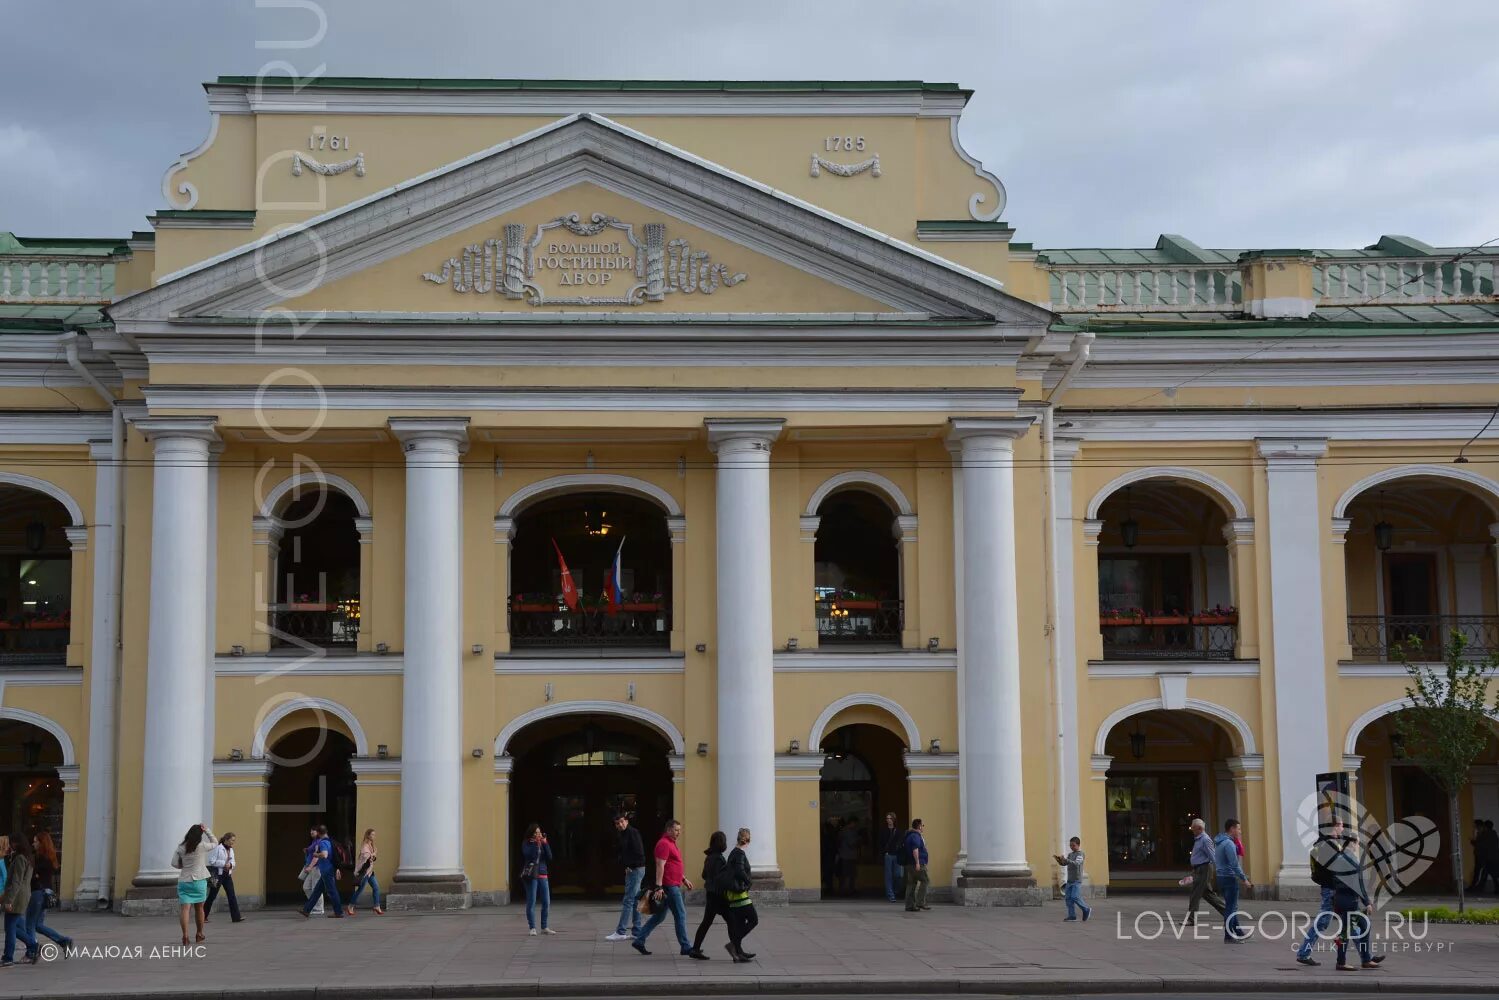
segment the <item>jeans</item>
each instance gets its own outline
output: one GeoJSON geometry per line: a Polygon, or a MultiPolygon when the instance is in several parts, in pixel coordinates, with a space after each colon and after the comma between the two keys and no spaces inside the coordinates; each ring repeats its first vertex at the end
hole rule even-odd
{"type": "Polygon", "coordinates": [[[645,872],[644,866],[625,868],[625,888],[621,908],[620,916],[615,933],[621,936],[627,932],[627,927],[632,936],[638,936],[641,925],[641,919],[638,907],[638,899],[645,872]]]}
{"type": "Polygon", "coordinates": [[[535,914],[535,907],[539,896],[541,908],[541,928],[546,929],[548,925],[550,900],[549,878],[530,878],[525,880],[526,898],[526,913],[528,928],[536,929],[535,914]]]}
{"type": "Polygon", "coordinates": [[[18,938],[26,945],[26,956],[37,954],[38,944],[34,936],[30,932],[25,913],[4,913],[4,928],[5,940],[3,961],[14,962],[15,943],[18,938]]]}
{"type": "Polygon", "coordinates": [[[898,884],[901,878],[902,872],[899,855],[885,854],[883,858],[884,866],[884,881],[885,893],[887,901],[896,901],[902,893],[898,892],[898,884]]]}
{"type": "Polygon", "coordinates": [[[686,931],[687,918],[681,886],[665,886],[663,900],[664,905],[646,921],[635,937],[636,942],[643,944],[656,927],[664,921],[669,911],[672,917],[679,948],[682,954],[687,954],[692,950],[686,931]]]}
{"type": "Polygon", "coordinates": [[[1239,925],[1239,908],[1240,884],[1236,878],[1228,877],[1219,881],[1219,889],[1224,901],[1226,916],[1224,927],[1224,934],[1225,940],[1239,940],[1241,936],[1239,925]]]}
{"type": "Polygon", "coordinates": [[[1297,958],[1309,958],[1318,935],[1325,932],[1325,928],[1332,922],[1333,898],[1333,889],[1322,887],[1320,909],[1313,920],[1297,953],[1297,958]]]}
{"type": "Polygon", "coordinates": [[[231,919],[236,922],[242,919],[233,881],[232,874],[224,873],[220,868],[210,869],[218,878],[218,883],[214,884],[211,879],[204,911],[206,916],[211,913],[211,909],[221,890],[225,895],[230,912],[231,919]]]}
{"type": "Polygon", "coordinates": [[[1339,966],[1346,964],[1347,945],[1350,938],[1355,941],[1362,963],[1367,964],[1371,962],[1370,933],[1371,928],[1369,918],[1360,910],[1346,910],[1336,907],[1334,911],[1340,922],[1340,930],[1336,945],[1336,961],[1339,966]]]}
{"type": "Polygon", "coordinates": [[[69,943],[70,939],[46,926],[44,922],[47,895],[45,891],[40,889],[32,891],[25,915],[27,928],[34,939],[38,933],[61,945],[69,943]]]}
{"type": "Polygon", "coordinates": [[[1076,915],[1076,909],[1080,907],[1085,917],[1091,916],[1091,908],[1083,902],[1081,890],[1082,886],[1081,882],[1069,882],[1064,884],[1064,901],[1066,905],[1067,919],[1074,919],[1076,915]]]}
{"type": "Polygon", "coordinates": [[[353,890],[348,901],[349,905],[353,906],[359,899],[366,884],[370,887],[373,899],[373,907],[381,910],[383,903],[382,891],[374,874],[370,873],[357,879],[353,890]]]}
{"type": "Polygon", "coordinates": [[[907,910],[918,909],[926,906],[926,897],[929,885],[929,876],[927,866],[922,866],[919,870],[913,865],[907,865],[905,869],[905,905],[907,910]]]}
{"type": "Polygon", "coordinates": [[[336,885],[333,872],[329,869],[320,872],[320,891],[316,891],[308,898],[303,907],[303,914],[310,914],[318,900],[325,894],[332,904],[336,915],[342,917],[344,912],[341,898],[336,885]]]}

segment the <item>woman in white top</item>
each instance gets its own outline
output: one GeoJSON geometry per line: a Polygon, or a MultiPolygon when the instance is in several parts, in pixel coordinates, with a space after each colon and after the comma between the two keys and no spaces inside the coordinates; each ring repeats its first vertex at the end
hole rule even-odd
{"type": "Polygon", "coordinates": [[[197,943],[205,941],[203,926],[205,921],[204,904],[207,897],[208,860],[217,842],[205,824],[196,824],[190,828],[172,856],[171,866],[180,870],[177,889],[178,899],[181,904],[179,915],[183,945],[188,945],[188,915],[190,908],[195,918],[197,943]]]}
{"type": "Polygon", "coordinates": [[[226,896],[232,922],[239,922],[243,919],[241,915],[233,881],[233,873],[236,863],[234,847],[236,838],[234,833],[229,832],[222,837],[210,856],[208,862],[210,877],[208,896],[204,906],[204,923],[209,922],[212,906],[221,890],[226,896]]]}

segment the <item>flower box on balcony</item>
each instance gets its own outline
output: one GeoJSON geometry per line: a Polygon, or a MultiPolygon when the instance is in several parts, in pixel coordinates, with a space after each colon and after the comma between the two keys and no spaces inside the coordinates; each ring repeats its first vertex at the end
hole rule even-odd
{"type": "Polygon", "coordinates": [[[1148,615],[1143,618],[1142,624],[1149,626],[1176,626],[1187,625],[1191,623],[1190,616],[1178,614],[1160,614],[1156,615],[1148,615]]]}
{"type": "Polygon", "coordinates": [[[849,610],[879,610],[882,602],[875,600],[847,600],[839,599],[831,602],[831,605],[840,609],[849,610]]]}
{"type": "Polygon", "coordinates": [[[1236,625],[1238,618],[1237,613],[1210,613],[1193,615],[1190,623],[1197,625],[1236,625]]]}
{"type": "Polygon", "coordinates": [[[512,603],[512,610],[518,612],[539,612],[548,613],[557,611],[557,605],[554,603],[539,603],[526,602],[522,603],[512,603]]]}

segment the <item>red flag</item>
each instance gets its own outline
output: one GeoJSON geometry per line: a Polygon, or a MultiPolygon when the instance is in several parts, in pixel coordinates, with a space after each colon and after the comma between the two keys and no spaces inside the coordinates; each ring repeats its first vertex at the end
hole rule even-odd
{"type": "Polygon", "coordinates": [[[569,610],[576,611],[578,606],[578,597],[576,587],[573,581],[570,571],[556,542],[553,537],[553,544],[559,562],[561,579],[562,597],[569,610]]]}

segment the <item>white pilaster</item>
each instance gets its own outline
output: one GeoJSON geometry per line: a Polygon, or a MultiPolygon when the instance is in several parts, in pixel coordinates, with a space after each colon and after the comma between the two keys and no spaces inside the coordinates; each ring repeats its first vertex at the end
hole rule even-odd
{"type": "Polygon", "coordinates": [[[966,879],[1031,879],[1025,843],[1021,716],[1014,503],[1014,440],[1026,433],[1034,420],[1020,417],[989,419],[954,418],[948,435],[960,445],[959,458],[963,471],[964,539],[965,554],[959,597],[964,612],[960,647],[965,651],[961,709],[965,722],[961,752],[968,796],[966,879]]]}
{"type": "Polygon", "coordinates": [[[116,628],[119,593],[117,550],[121,542],[117,521],[119,511],[118,468],[124,457],[116,454],[114,441],[90,441],[90,456],[95,465],[96,478],[92,597],[93,614],[90,633],[89,718],[89,775],[85,804],[83,868],[74,898],[82,906],[111,897],[110,872],[113,863],[116,783],[118,653],[116,628]]]}
{"type": "Polygon", "coordinates": [[[204,657],[201,667],[205,674],[205,704],[203,741],[198,749],[204,759],[201,814],[204,822],[214,827],[214,778],[212,761],[216,727],[216,673],[214,668],[216,641],[217,521],[219,485],[219,457],[226,447],[222,441],[212,441],[209,446],[207,477],[207,505],[204,544],[207,563],[205,600],[206,610],[204,657]]]}
{"type": "Polygon", "coordinates": [[[139,887],[172,885],[179,874],[169,863],[172,853],[191,824],[205,821],[201,802],[210,751],[200,745],[207,721],[207,672],[204,661],[208,632],[208,554],[206,550],[210,444],[217,440],[212,417],[160,417],[135,422],[154,445],[150,589],[139,867],[134,882],[139,887]]]}
{"type": "Polygon", "coordinates": [[[1281,860],[1276,880],[1282,890],[1311,887],[1308,858],[1297,831],[1298,808],[1303,798],[1315,790],[1315,775],[1328,770],[1329,754],[1321,555],[1324,530],[1318,493],[1316,460],[1326,454],[1326,441],[1299,439],[1261,439],[1256,442],[1267,469],[1271,620],[1277,745],[1275,749],[1281,833],[1281,860]]]}
{"type": "Polygon", "coordinates": [[[770,491],[770,453],[785,421],[777,419],[706,420],[709,447],[716,453],[717,560],[716,565],[718,708],[717,749],[719,826],[727,832],[749,826],[754,834],[748,853],[752,870],[778,883],[780,876],[776,853],[775,767],[773,671],[772,658],[770,491]]]}
{"type": "Polygon", "coordinates": [[[1080,744],[1081,737],[1078,731],[1078,667],[1076,636],[1073,464],[1083,442],[1077,439],[1061,438],[1052,441],[1051,501],[1053,524],[1053,619],[1059,755],[1060,828],[1056,833],[1060,840],[1081,835],[1080,744]]]}
{"type": "Polygon", "coordinates": [[[462,571],[460,455],[467,445],[467,418],[391,418],[387,424],[402,444],[406,459],[403,707],[401,761],[401,840],[396,882],[452,882],[463,877],[460,835],[462,823],[461,769],[463,757],[462,711],[461,586],[462,571]]]}

